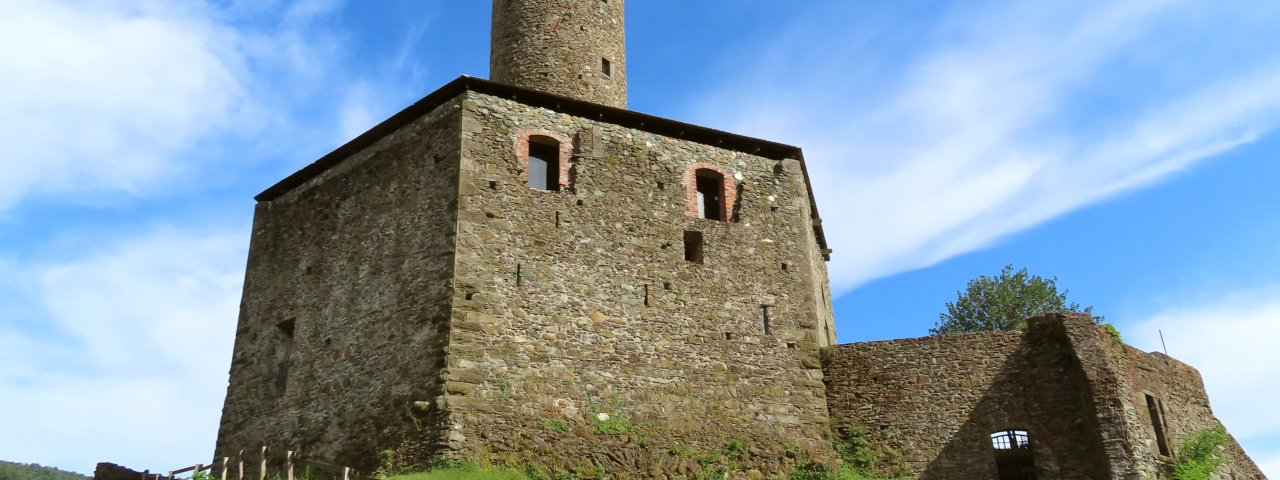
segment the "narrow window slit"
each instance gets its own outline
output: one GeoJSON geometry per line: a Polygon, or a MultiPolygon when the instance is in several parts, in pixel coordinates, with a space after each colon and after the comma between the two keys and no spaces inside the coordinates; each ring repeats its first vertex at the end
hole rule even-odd
{"type": "Polygon", "coordinates": [[[601,65],[602,73],[607,76],[611,76],[612,74],[611,61],[605,58],[601,58],[601,65]]]}
{"type": "Polygon", "coordinates": [[[703,236],[701,232],[695,231],[685,231],[684,236],[685,258],[686,261],[697,264],[702,264],[704,259],[703,242],[703,236]]]}
{"type": "Polygon", "coordinates": [[[555,211],[555,227],[560,229],[561,225],[561,215],[559,211],[555,211]]]}
{"type": "Polygon", "coordinates": [[[762,305],[760,308],[764,335],[768,336],[772,334],[771,319],[769,313],[769,307],[762,305]]]}
{"type": "Polygon", "coordinates": [[[1164,429],[1164,423],[1159,401],[1154,396],[1147,394],[1145,397],[1151,421],[1154,431],[1157,445],[1160,455],[1165,456],[1170,456],[1168,444],[1164,429]]]}
{"type": "Polygon", "coordinates": [[[643,303],[645,307],[650,307],[651,305],[649,291],[649,286],[645,284],[644,289],[644,296],[643,303]]]}
{"type": "Polygon", "coordinates": [[[522,286],[522,264],[517,264],[515,275],[515,280],[517,288],[518,287],[522,286]]]}

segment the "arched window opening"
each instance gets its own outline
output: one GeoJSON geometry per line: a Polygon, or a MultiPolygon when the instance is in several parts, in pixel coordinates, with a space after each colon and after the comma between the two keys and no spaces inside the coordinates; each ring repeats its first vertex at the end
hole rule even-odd
{"type": "Polygon", "coordinates": [[[1011,429],[992,433],[990,437],[994,451],[999,480],[1035,480],[1035,470],[1032,446],[1028,432],[1024,430],[1011,429]]]}
{"type": "Polygon", "coordinates": [[[722,220],[726,209],[724,199],[724,176],[718,172],[708,169],[700,169],[695,172],[697,214],[698,218],[714,220],[722,220]]]}
{"type": "Polygon", "coordinates": [[[540,190],[558,191],[560,186],[560,149],[559,142],[549,137],[535,136],[529,138],[528,151],[528,187],[540,190]]]}

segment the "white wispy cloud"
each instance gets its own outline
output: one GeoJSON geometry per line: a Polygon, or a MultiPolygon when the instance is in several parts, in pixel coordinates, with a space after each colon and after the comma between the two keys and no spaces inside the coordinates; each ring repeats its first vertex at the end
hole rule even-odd
{"type": "MultiPolygon", "coordinates": [[[[267,9],[235,4],[225,7],[202,1],[153,0],[107,1],[8,1],[0,21],[0,91],[0,142],[7,146],[0,163],[0,214],[35,197],[56,198],[59,203],[91,202],[101,196],[145,197],[171,189],[175,179],[194,178],[213,168],[251,165],[263,155],[220,155],[217,148],[238,140],[249,141],[271,126],[293,122],[291,128],[300,129],[293,110],[315,92],[334,87],[347,79],[333,77],[333,62],[341,60],[340,33],[318,19],[336,14],[342,2],[334,0],[307,0],[267,9]]],[[[317,123],[335,121],[314,114],[300,118],[317,123]]],[[[296,137],[276,135],[278,141],[296,137]]]]}
{"type": "Polygon", "coordinates": [[[0,140],[8,149],[0,166],[0,212],[32,193],[57,193],[86,190],[107,190],[132,193],[185,167],[166,158],[201,135],[224,126],[236,104],[243,101],[243,83],[236,77],[243,61],[223,46],[236,44],[236,34],[184,11],[163,9],[154,2],[125,7],[98,2],[65,3],[20,1],[6,3],[6,14],[0,17],[0,70],[8,72],[0,78],[0,140]]]}
{"type": "Polygon", "coordinates": [[[227,321],[236,317],[248,234],[244,231],[185,232],[161,227],[143,235],[122,239],[75,257],[44,263],[10,265],[8,282],[0,286],[0,297],[30,298],[31,304],[25,311],[38,321],[0,323],[0,389],[0,410],[13,413],[0,418],[0,450],[8,460],[32,461],[90,473],[96,461],[111,461],[141,468],[175,468],[182,465],[156,465],[158,461],[186,459],[192,464],[211,456],[229,362],[233,333],[227,321]],[[14,292],[15,285],[26,285],[23,292],[14,292]]]}
{"type": "MultiPolygon", "coordinates": [[[[794,143],[805,148],[828,238],[836,252],[830,265],[834,290],[845,291],[876,278],[923,267],[990,245],[1003,237],[1107,197],[1147,185],[1273,131],[1280,116],[1280,74],[1274,54],[1256,53],[1256,62],[1188,72],[1172,57],[1157,61],[1132,58],[1165,43],[1199,41],[1179,37],[1187,20],[1206,13],[1189,2],[1153,0],[1129,2],[1045,2],[955,7],[925,25],[861,10],[872,7],[843,5],[821,8],[795,28],[782,30],[772,44],[752,45],[754,57],[733,57],[734,71],[751,73],[728,80],[697,104],[695,116],[729,129],[794,143]],[[1184,80],[1168,86],[1172,69],[1184,80]]],[[[1232,2],[1212,19],[1248,15],[1232,2]]],[[[1198,32],[1208,39],[1228,32],[1198,32]]]]}

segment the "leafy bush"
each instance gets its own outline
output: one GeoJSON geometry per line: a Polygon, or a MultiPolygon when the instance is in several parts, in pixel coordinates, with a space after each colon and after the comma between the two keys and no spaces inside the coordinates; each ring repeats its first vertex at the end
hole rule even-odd
{"type": "Polygon", "coordinates": [[[1173,468],[1173,480],[1208,480],[1212,475],[1227,460],[1218,454],[1218,450],[1227,443],[1227,434],[1222,426],[1199,430],[1192,433],[1183,443],[1178,459],[1173,468]]]}
{"type": "Polygon", "coordinates": [[[1115,341],[1118,343],[1122,343],[1123,342],[1121,334],[1115,325],[1111,323],[1104,323],[1103,327],[1108,335],[1115,341]]]}
{"type": "Polygon", "coordinates": [[[856,471],[869,473],[875,468],[877,461],[877,455],[866,436],[867,432],[863,426],[851,425],[840,430],[841,440],[834,445],[837,452],[844,461],[844,465],[856,471]]]}

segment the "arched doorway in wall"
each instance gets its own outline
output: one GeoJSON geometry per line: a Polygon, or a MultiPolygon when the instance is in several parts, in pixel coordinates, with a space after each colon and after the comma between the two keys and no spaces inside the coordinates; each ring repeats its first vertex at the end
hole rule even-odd
{"type": "Polygon", "coordinates": [[[990,436],[995,458],[999,480],[1036,480],[1035,465],[1032,445],[1029,434],[1026,430],[1016,429],[1009,429],[992,433],[990,436]]]}

